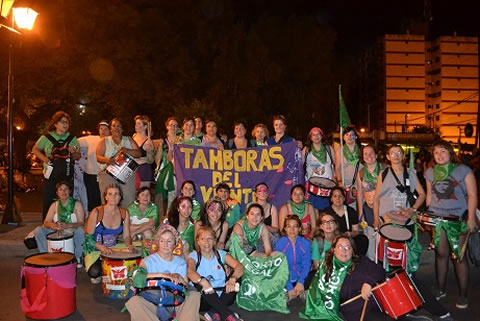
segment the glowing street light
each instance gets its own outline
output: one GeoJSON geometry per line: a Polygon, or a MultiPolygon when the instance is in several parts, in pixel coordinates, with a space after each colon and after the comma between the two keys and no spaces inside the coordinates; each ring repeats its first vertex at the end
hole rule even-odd
{"type": "MultiPolygon", "coordinates": [[[[13,91],[13,46],[11,40],[9,45],[8,68],[8,81],[7,90],[8,94],[7,113],[7,123],[8,159],[8,195],[6,208],[2,220],[2,224],[17,224],[21,222],[21,218],[17,214],[16,207],[14,202],[13,179],[13,171],[14,167],[13,156],[13,134],[14,130],[13,119],[13,99],[12,95],[13,91]]],[[[0,23],[0,28],[5,28],[14,33],[22,35],[19,31],[15,29],[15,22],[19,29],[26,29],[31,30],[35,22],[38,13],[29,8],[14,8],[11,10],[6,10],[4,14],[3,6],[7,6],[12,7],[14,1],[8,0],[1,0],[2,16],[7,16],[10,12],[11,18],[11,28],[0,23]]]]}

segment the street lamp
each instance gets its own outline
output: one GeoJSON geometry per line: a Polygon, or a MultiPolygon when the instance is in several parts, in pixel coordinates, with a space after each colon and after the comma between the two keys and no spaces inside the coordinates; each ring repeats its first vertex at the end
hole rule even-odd
{"type": "MultiPolygon", "coordinates": [[[[13,134],[14,130],[13,121],[13,67],[13,45],[11,40],[9,44],[8,61],[8,81],[7,88],[8,92],[7,97],[8,101],[7,106],[7,130],[8,152],[8,196],[6,208],[2,220],[2,224],[17,224],[21,222],[21,219],[18,215],[14,201],[13,174],[13,169],[14,165],[13,160],[13,134]]],[[[0,28],[5,28],[17,34],[22,34],[15,29],[15,24],[20,29],[26,29],[31,30],[33,26],[38,13],[29,8],[14,8],[10,11],[11,21],[11,28],[0,23],[0,28]]],[[[6,6],[8,5],[12,6],[13,2],[11,1],[6,1],[6,6]]],[[[4,1],[2,0],[2,15],[3,11],[4,1]]]]}

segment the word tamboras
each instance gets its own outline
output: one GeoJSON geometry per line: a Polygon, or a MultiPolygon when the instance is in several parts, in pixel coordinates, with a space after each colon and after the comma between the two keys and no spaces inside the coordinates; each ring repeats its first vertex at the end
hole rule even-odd
{"type": "Polygon", "coordinates": [[[325,197],[330,197],[332,189],[336,186],[336,183],[332,180],[327,178],[315,177],[311,177],[306,184],[306,190],[311,194],[316,196],[325,197]]]}
{"type": "Polygon", "coordinates": [[[74,312],[76,307],[75,297],[76,281],[76,263],[75,256],[70,253],[63,252],[61,253],[42,253],[29,256],[25,259],[21,270],[22,286],[20,297],[22,310],[28,318],[35,319],[57,319],[65,317],[74,312]]]}
{"type": "Polygon", "coordinates": [[[379,260],[383,262],[385,267],[388,263],[389,266],[401,266],[406,269],[407,261],[407,242],[411,240],[412,236],[412,232],[405,227],[390,223],[381,226],[376,240],[376,263],[379,260]]]}
{"type": "Polygon", "coordinates": [[[139,265],[141,261],[141,257],[140,253],[132,252],[114,251],[112,254],[102,255],[102,272],[103,270],[102,285],[104,295],[111,298],[116,298],[123,299],[131,297],[133,294],[131,281],[128,277],[128,274],[134,271],[135,267],[139,265]]]}
{"type": "Polygon", "coordinates": [[[125,153],[118,153],[115,158],[115,163],[107,166],[106,169],[107,173],[108,173],[118,181],[124,185],[130,178],[138,167],[139,166],[131,156],[125,153]]]}
{"type": "Polygon", "coordinates": [[[53,253],[61,252],[65,252],[74,253],[74,245],[73,234],[69,232],[54,232],[47,235],[48,247],[48,252],[53,253]]]}
{"type": "Polygon", "coordinates": [[[373,290],[374,297],[379,307],[383,311],[389,316],[396,319],[422,306],[424,300],[413,281],[404,270],[398,270],[389,275],[386,281],[386,284],[373,290]]]}

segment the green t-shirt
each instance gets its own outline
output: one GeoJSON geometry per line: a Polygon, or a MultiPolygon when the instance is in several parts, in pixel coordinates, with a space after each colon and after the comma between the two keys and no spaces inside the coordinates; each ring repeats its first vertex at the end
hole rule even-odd
{"type": "MultiPolygon", "coordinates": [[[[51,155],[53,148],[53,143],[44,135],[42,135],[37,141],[36,143],[40,150],[42,150],[49,159],[51,155]]],[[[56,131],[52,131],[48,133],[56,140],[60,142],[66,140],[70,134],[71,133],[67,132],[61,135],[57,134],[56,131]]],[[[79,150],[80,146],[78,141],[75,136],[71,141],[68,146],[71,147],[75,147],[79,150]]],[[[44,170],[45,172],[47,165],[46,163],[43,164],[44,170]]]]}
{"type": "Polygon", "coordinates": [[[133,202],[127,208],[129,212],[131,221],[133,217],[135,217],[139,220],[144,219],[142,218],[153,219],[155,222],[155,227],[158,227],[158,207],[153,203],[151,203],[144,213],[141,213],[139,208],[139,204],[135,202],[133,202]]]}

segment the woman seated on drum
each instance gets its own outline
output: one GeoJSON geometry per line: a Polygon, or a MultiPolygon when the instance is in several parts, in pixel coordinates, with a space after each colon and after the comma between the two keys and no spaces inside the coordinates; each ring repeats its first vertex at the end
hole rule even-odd
{"type": "Polygon", "coordinates": [[[220,139],[217,134],[217,127],[216,123],[212,120],[207,120],[206,123],[206,134],[203,136],[202,141],[202,146],[207,147],[211,147],[216,148],[220,150],[224,150],[223,142],[220,139]]]}
{"type": "MultiPolygon", "coordinates": [[[[104,191],[106,186],[117,183],[117,180],[104,170],[110,165],[115,165],[116,159],[122,155],[130,161],[135,161],[131,158],[139,157],[141,156],[141,152],[136,143],[131,137],[123,136],[123,125],[121,120],[115,117],[110,123],[111,136],[108,136],[101,139],[97,146],[96,155],[101,170],[98,175],[98,182],[100,191],[104,191]]],[[[135,200],[135,184],[136,182],[135,175],[132,175],[122,186],[124,197],[121,204],[125,208],[135,200]]]]}
{"type": "Polygon", "coordinates": [[[335,237],[340,234],[338,221],[338,216],[326,213],[321,213],[317,221],[317,228],[316,232],[312,241],[312,269],[317,270],[323,261],[328,250],[330,249],[335,237]]]}
{"type": "Polygon", "coordinates": [[[206,311],[206,320],[217,320],[236,321],[241,320],[238,315],[230,310],[228,306],[234,303],[236,295],[235,289],[237,281],[243,275],[244,269],[243,265],[229,254],[222,250],[217,250],[215,246],[217,237],[213,229],[208,226],[202,226],[198,228],[196,235],[196,251],[190,253],[187,263],[188,269],[188,277],[202,293],[200,311],[206,311]],[[230,275],[226,275],[225,264],[231,267],[234,272],[230,275]]]}
{"type": "Polygon", "coordinates": [[[101,282],[102,268],[100,258],[100,254],[107,255],[112,253],[112,247],[116,246],[119,235],[123,235],[123,240],[129,251],[133,251],[132,241],[130,235],[130,220],[128,211],[124,208],[120,207],[119,204],[123,197],[122,188],[117,184],[109,184],[104,191],[104,204],[96,208],[90,213],[85,229],[85,242],[84,246],[85,260],[85,267],[91,279],[92,283],[97,284],[101,282]]]}
{"type": "MultiPolygon", "coordinates": [[[[306,306],[304,312],[301,312],[301,317],[307,319],[319,319],[340,320],[339,311],[347,321],[359,321],[364,301],[369,299],[372,294],[372,287],[385,279],[385,271],[381,266],[376,264],[365,257],[358,256],[356,249],[355,243],[349,235],[342,234],[335,237],[330,249],[327,253],[325,258],[313,280],[312,284],[307,293],[306,306]],[[340,307],[340,303],[358,295],[359,293],[364,300],[357,300],[340,307]]],[[[377,307],[375,300],[370,299],[366,308],[366,314],[377,307]]]]}
{"type": "Polygon", "coordinates": [[[227,208],[226,204],[219,197],[214,197],[206,202],[201,211],[200,216],[200,220],[195,223],[195,236],[197,235],[197,231],[200,227],[205,226],[211,227],[215,234],[215,241],[217,249],[224,249],[227,237],[228,229],[228,224],[225,219],[226,218],[227,208]]]}
{"type": "MultiPolygon", "coordinates": [[[[327,191],[336,185],[335,180],[335,171],[334,167],[335,161],[335,154],[333,148],[324,142],[324,134],[321,128],[315,127],[310,130],[306,144],[302,151],[303,160],[305,165],[305,177],[307,184],[313,184],[320,192],[322,187],[327,191]]],[[[316,209],[322,210],[330,206],[329,197],[309,192],[309,200],[316,209]]]]}
{"type": "Polygon", "coordinates": [[[438,290],[436,296],[438,300],[446,296],[446,284],[450,256],[453,264],[459,289],[459,294],[455,307],[465,310],[468,306],[467,294],[469,269],[467,259],[460,256],[462,246],[467,240],[467,231],[471,233],[477,231],[476,217],[475,213],[477,208],[477,187],[474,175],[470,168],[456,162],[456,156],[451,144],[445,141],[439,141],[433,145],[433,155],[435,162],[435,166],[427,170],[425,176],[427,183],[427,206],[431,213],[444,219],[434,227],[434,236],[432,242],[435,247],[435,260],[438,290]]]}
{"type": "Polygon", "coordinates": [[[356,243],[359,255],[365,255],[368,248],[368,238],[362,234],[359,234],[358,218],[357,214],[355,210],[349,206],[345,204],[345,197],[344,190],[340,187],[335,187],[332,191],[331,196],[331,200],[332,204],[324,210],[324,212],[333,215],[337,215],[339,225],[338,226],[340,233],[346,233],[354,239],[356,243]]]}
{"type": "Polygon", "coordinates": [[[281,234],[285,235],[279,239],[275,245],[275,250],[285,254],[288,262],[289,270],[289,280],[287,281],[286,288],[288,295],[288,300],[292,300],[299,296],[303,295],[306,289],[308,289],[310,283],[306,281],[309,274],[312,261],[311,258],[311,245],[309,241],[300,235],[301,227],[301,222],[298,216],[294,215],[288,215],[285,220],[284,227],[281,234]]]}
{"type": "MultiPolygon", "coordinates": [[[[171,226],[167,224],[163,224],[159,228],[155,236],[154,240],[159,249],[156,252],[143,259],[139,265],[147,270],[147,279],[167,279],[175,284],[188,285],[187,272],[187,266],[184,258],[173,254],[173,251],[180,240],[177,231],[171,226]]],[[[148,301],[140,295],[135,295],[125,304],[131,316],[131,321],[157,320],[157,313],[158,305],[148,301]]],[[[200,302],[200,293],[196,291],[189,291],[188,295],[182,305],[176,309],[176,320],[183,321],[199,320],[198,314],[200,302]]]]}
{"type": "Polygon", "coordinates": [[[141,153],[141,157],[135,158],[135,160],[139,166],[136,171],[137,178],[140,182],[140,187],[149,187],[153,181],[153,172],[152,165],[155,160],[154,158],[155,154],[153,141],[151,139],[151,128],[148,127],[151,126],[149,117],[145,115],[139,115],[134,118],[135,126],[135,133],[132,137],[133,139],[139,147],[141,153]]]}
{"type": "Polygon", "coordinates": [[[194,250],[194,225],[191,219],[193,205],[191,197],[186,196],[181,196],[173,201],[170,208],[168,212],[168,224],[174,227],[179,234],[182,242],[182,254],[187,258],[189,253],[194,250]]]}
{"type": "Polygon", "coordinates": [[[180,191],[181,195],[182,196],[189,197],[192,199],[193,207],[191,217],[194,222],[198,221],[200,218],[200,213],[202,206],[200,202],[195,198],[196,190],[195,183],[191,180],[187,180],[182,183],[180,191]]]}
{"type": "Polygon", "coordinates": [[[150,187],[144,186],[137,190],[136,195],[136,201],[129,205],[127,209],[130,215],[130,235],[132,235],[132,240],[149,239],[153,237],[156,228],[159,222],[159,213],[158,208],[152,201],[152,197],[150,187]]]}
{"type": "Polygon", "coordinates": [[[299,184],[292,187],[290,196],[292,197],[287,203],[282,206],[279,213],[279,229],[283,230],[285,222],[286,215],[296,215],[301,219],[302,225],[301,235],[307,238],[311,239],[316,226],[316,221],[317,213],[311,203],[305,200],[305,186],[299,184]]]}
{"type": "Polygon", "coordinates": [[[61,181],[56,184],[56,193],[59,199],[51,204],[42,226],[37,227],[34,232],[36,241],[38,246],[39,252],[48,252],[47,239],[48,234],[54,233],[55,231],[64,236],[71,236],[73,233],[74,251],[78,264],[81,264],[81,260],[83,251],[84,235],[84,231],[83,227],[84,221],[84,211],[80,202],[75,200],[70,195],[71,192],[68,183],[65,181],[61,181]]]}
{"type": "Polygon", "coordinates": [[[246,254],[259,257],[264,257],[272,255],[272,248],[270,238],[270,233],[263,222],[264,218],[264,211],[262,206],[256,203],[253,203],[248,206],[246,213],[245,218],[240,220],[234,225],[232,233],[235,233],[239,238],[243,248],[246,254]]]}

